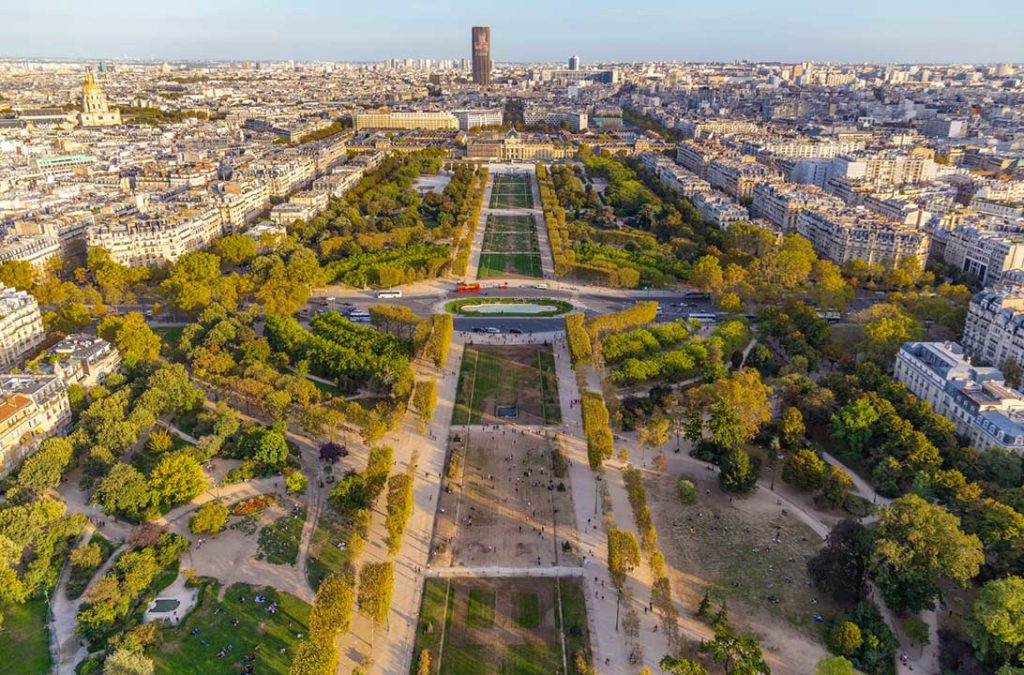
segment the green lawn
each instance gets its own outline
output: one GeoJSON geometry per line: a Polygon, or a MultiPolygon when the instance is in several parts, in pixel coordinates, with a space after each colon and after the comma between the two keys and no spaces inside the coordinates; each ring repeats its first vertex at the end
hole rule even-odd
{"type": "Polygon", "coordinates": [[[352,559],[348,549],[339,547],[339,543],[348,542],[352,531],[351,524],[335,512],[333,508],[325,508],[321,512],[311,538],[309,558],[307,564],[307,579],[312,589],[318,588],[322,579],[331,573],[342,569],[352,559]]]}
{"type": "Polygon", "coordinates": [[[0,602],[0,612],[4,617],[4,623],[0,631],[0,655],[4,655],[2,671],[5,675],[37,675],[50,672],[51,666],[51,658],[49,650],[49,632],[46,618],[47,612],[45,600],[40,598],[31,600],[23,604],[15,604],[0,602]]]}
{"type": "Polygon", "coordinates": [[[244,655],[256,654],[254,669],[255,673],[288,673],[300,635],[308,634],[309,605],[289,594],[267,587],[255,587],[245,584],[235,584],[226,591],[223,602],[216,601],[219,587],[215,584],[204,589],[198,606],[179,627],[163,629],[161,642],[152,655],[156,674],[176,675],[183,673],[237,673],[242,671],[244,655]],[[266,603],[256,604],[255,595],[266,595],[266,603]],[[274,614],[268,613],[267,608],[276,602],[279,610],[274,614]],[[218,651],[232,647],[223,658],[218,658],[218,651]],[[199,629],[195,637],[190,633],[195,629],[199,629]],[[231,625],[236,618],[238,626],[231,625]],[[239,601],[243,596],[247,602],[239,601]]]}
{"type": "Polygon", "coordinates": [[[478,280],[513,275],[536,278],[543,278],[541,257],[539,253],[515,253],[511,254],[481,253],[477,276],[478,280]]]}
{"type": "Polygon", "coordinates": [[[538,596],[532,592],[525,592],[515,591],[512,594],[513,610],[513,620],[517,626],[527,629],[531,629],[536,628],[539,624],[540,605],[538,596]]]}
{"type": "Polygon", "coordinates": [[[529,349],[525,347],[505,348],[483,348],[467,345],[461,365],[452,420],[452,425],[481,423],[485,414],[493,414],[495,405],[518,405],[520,418],[531,416],[546,424],[557,424],[561,421],[556,374],[552,350],[542,347],[529,349]]]}
{"type": "Polygon", "coordinates": [[[586,655],[587,661],[591,662],[591,655],[589,634],[584,593],[582,582],[576,579],[560,579],[559,586],[563,632],[565,637],[568,660],[571,664],[576,653],[581,651],[586,655]]]}
{"type": "Polygon", "coordinates": [[[257,559],[265,559],[272,564],[285,564],[294,565],[297,560],[301,535],[307,512],[305,508],[295,513],[283,516],[266,526],[260,531],[258,539],[259,553],[257,559]]]}
{"type": "Polygon", "coordinates": [[[478,589],[470,589],[468,599],[468,609],[466,625],[472,628],[488,628],[494,625],[496,594],[494,590],[478,589]]]}
{"type": "Polygon", "coordinates": [[[413,651],[412,672],[415,673],[420,652],[425,648],[432,654],[431,662],[435,664],[441,642],[445,621],[446,610],[450,615],[454,602],[454,586],[450,586],[447,579],[430,578],[425,581],[422,602],[417,629],[415,646],[413,651]]]}

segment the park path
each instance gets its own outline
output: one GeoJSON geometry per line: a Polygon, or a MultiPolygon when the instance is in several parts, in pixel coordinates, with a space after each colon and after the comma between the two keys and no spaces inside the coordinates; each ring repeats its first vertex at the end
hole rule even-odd
{"type": "Polygon", "coordinates": [[[554,263],[549,240],[549,234],[540,194],[536,171],[531,173],[530,181],[533,204],[532,212],[537,223],[538,244],[540,249],[543,278],[548,279],[555,279],[554,263]]]}
{"type": "Polygon", "coordinates": [[[409,672],[424,581],[433,531],[434,519],[446,454],[449,429],[453,411],[459,370],[463,354],[463,341],[457,335],[451,343],[447,362],[439,369],[430,364],[415,363],[417,379],[437,377],[437,407],[425,435],[417,430],[417,417],[410,412],[404,416],[400,430],[384,439],[394,450],[394,473],[405,472],[410,466],[414,452],[419,452],[414,471],[414,508],[399,550],[394,556],[390,556],[385,545],[386,532],[381,500],[376,506],[367,544],[360,562],[392,560],[394,564],[394,588],[387,626],[375,629],[370,621],[358,611],[354,612],[350,632],[338,639],[339,655],[338,674],[347,675],[356,665],[362,665],[364,656],[372,654],[373,664],[364,667],[369,674],[380,673],[386,675],[409,672]]]}
{"type": "Polygon", "coordinates": [[[565,438],[575,514],[577,547],[583,556],[585,596],[592,652],[597,672],[615,675],[635,672],[628,662],[628,652],[623,633],[617,630],[615,613],[616,597],[607,564],[607,538],[601,523],[604,517],[599,489],[599,475],[591,470],[587,456],[586,442],[583,436],[581,405],[574,403],[582,398],[563,335],[554,341],[553,347],[562,415],[562,432],[565,438]]]}

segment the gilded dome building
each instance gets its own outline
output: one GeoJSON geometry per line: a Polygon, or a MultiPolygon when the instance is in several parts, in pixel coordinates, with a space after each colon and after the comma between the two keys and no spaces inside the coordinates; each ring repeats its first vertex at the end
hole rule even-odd
{"type": "Polygon", "coordinates": [[[86,71],[86,81],[83,87],[82,102],[82,109],[79,115],[80,125],[84,127],[113,126],[122,124],[119,109],[110,109],[105,95],[95,82],[91,71],[86,71]]]}

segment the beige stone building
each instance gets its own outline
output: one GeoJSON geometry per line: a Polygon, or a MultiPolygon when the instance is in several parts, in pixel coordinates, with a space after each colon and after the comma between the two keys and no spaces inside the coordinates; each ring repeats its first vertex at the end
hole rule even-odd
{"type": "Polygon", "coordinates": [[[45,336],[45,332],[38,303],[33,296],[26,292],[13,289],[0,284],[0,370],[8,370],[20,364],[22,359],[41,345],[45,336]]]}

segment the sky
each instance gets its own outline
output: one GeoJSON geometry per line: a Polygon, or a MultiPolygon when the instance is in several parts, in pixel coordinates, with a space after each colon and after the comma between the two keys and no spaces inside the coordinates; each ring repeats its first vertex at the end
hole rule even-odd
{"type": "Polygon", "coordinates": [[[468,58],[471,25],[489,25],[492,29],[492,60],[499,62],[560,62],[577,53],[584,63],[662,60],[697,61],[768,61],[1024,63],[1024,3],[1019,0],[518,0],[160,0],[0,0],[0,57],[177,59],[378,61],[388,58],[468,58]]]}

